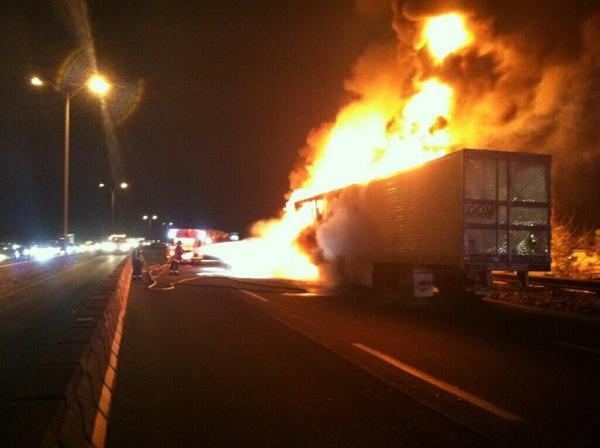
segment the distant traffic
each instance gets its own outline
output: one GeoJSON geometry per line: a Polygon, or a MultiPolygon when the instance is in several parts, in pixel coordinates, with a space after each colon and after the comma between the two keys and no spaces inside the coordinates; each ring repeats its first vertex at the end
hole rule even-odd
{"type": "Polygon", "coordinates": [[[124,255],[140,244],[157,248],[167,248],[175,244],[177,240],[184,240],[187,245],[191,244],[192,248],[185,258],[191,261],[200,246],[215,242],[230,241],[237,241],[239,237],[238,233],[228,233],[221,231],[209,229],[170,229],[164,240],[159,239],[155,240],[121,234],[114,234],[101,241],[88,240],[79,243],[75,243],[74,235],[70,235],[66,245],[63,237],[55,240],[33,242],[27,243],[14,241],[0,242],[0,264],[8,264],[16,262],[31,261],[43,262],[61,256],[80,253],[90,253],[124,255]],[[187,238],[188,232],[192,239],[187,238]]]}

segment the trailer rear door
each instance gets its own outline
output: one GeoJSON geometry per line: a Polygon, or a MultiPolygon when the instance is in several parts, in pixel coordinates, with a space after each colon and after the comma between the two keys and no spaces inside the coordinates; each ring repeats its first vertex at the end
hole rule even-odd
{"type": "Polygon", "coordinates": [[[490,151],[464,150],[463,166],[464,180],[464,258],[466,264],[486,264],[492,269],[527,270],[549,270],[550,263],[550,156],[536,154],[490,151]]]}

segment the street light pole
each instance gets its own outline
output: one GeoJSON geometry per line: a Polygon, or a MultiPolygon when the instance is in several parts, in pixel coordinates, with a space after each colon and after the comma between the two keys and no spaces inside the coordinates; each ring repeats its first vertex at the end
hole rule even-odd
{"type": "Polygon", "coordinates": [[[64,244],[68,244],[69,218],[69,177],[70,147],[70,101],[74,97],[87,85],[91,92],[99,95],[103,95],[110,89],[110,85],[100,75],[96,74],[89,78],[87,82],[80,85],[72,91],[65,91],[55,84],[51,82],[43,80],[36,76],[31,78],[31,83],[33,86],[40,87],[47,83],[51,85],[55,90],[65,98],[65,116],[64,149],[64,177],[63,200],[63,232],[64,244]]]}
{"type": "Polygon", "coordinates": [[[141,219],[148,222],[148,239],[151,239],[152,237],[152,221],[156,221],[158,218],[158,216],[156,215],[143,215],[141,219]]]}
{"type": "Polygon", "coordinates": [[[70,149],[70,94],[65,94],[65,124],[64,147],[64,180],[63,203],[63,232],[64,244],[68,243],[69,194],[69,171],[70,149]]]}
{"type": "Polygon", "coordinates": [[[110,200],[111,206],[111,232],[113,233],[115,232],[114,225],[115,208],[115,204],[116,196],[115,189],[112,189],[111,192],[111,202],[110,200]]]}
{"type": "MultiPolygon", "coordinates": [[[[115,232],[114,225],[115,218],[116,198],[116,191],[117,189],[114,185],[110,190],[110,197],[111,219],[111,232],[113,233],[115,232]]],[[[120,189],[124,190],[128,188],[129,184],[125,182],[121,182],[119,185],[120,189]]],[[[103,188],[107,185],[102,182],[98,184],[98,188],[103,188]]]]}

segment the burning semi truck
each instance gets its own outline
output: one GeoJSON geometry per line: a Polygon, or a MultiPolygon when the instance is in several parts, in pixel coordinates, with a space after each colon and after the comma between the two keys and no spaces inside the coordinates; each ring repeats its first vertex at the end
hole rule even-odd
{"type": "Polygon", "coordinates": [[[362,185],[353,185],[298,201],[294,205],[300,212],[313,214],[318,256],[323,259],[338,281],[394,291],[413,290],[416,297],[432,295],[434,285],[444,295],[483,293],[492,286],[491,272],[495,270],[516,271],[522,282],[526,283],[529,271],[546,271],[550,269],[551,258],[550,247],[551,237],[550,156],[541,154],[485,150],[463,149],[426,163],[416,168],[362,185]]]}

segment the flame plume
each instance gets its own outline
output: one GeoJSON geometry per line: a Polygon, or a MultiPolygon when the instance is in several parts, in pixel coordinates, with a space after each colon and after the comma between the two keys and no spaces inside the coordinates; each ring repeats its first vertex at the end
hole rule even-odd
{"type": "MultiPolygon", "coordinates": [[[[303,149],[304,167],[291,174],[292,186],[287,205],[278,219],[256,225],[252,252],[239,251],[226,261],[233,265],[243,259],[251,259],[253,265],[264,267],[263,275],[315,280],[320,272],[299,244],[313,220],[292,205],[295,201],[351,184],[364,183],[420,164],[463,146],[553,153],[555,169],[564,175],[555,177],[555,197],[563,204],[585,203],[580,208],[598,223],[599,204],[585,188],[574,188],[570,180],[583,169],[597,183],[595,167],[600,166],[600,146],[598,136],[598,105],[600,54],[597,32],[600,27],[600,5],[596,2],[583,2],[575,10],[567,0],[550,0],[548,8],[526,8],[518,12],[498,6],[501,2],[480,2],[469,0],[392,0],[393,25],[398,41],[394,55],[382,46],[370,48],[356,64],[353,78],[345,84],[356,99],[340,110],[334,120],[311,132],[303,149]],[[460,12],[447,10],[449,6],[462,7],[460,12]]],[[[563,216],[573,212],[564,206],[563,216]]]]}
{"type": "MultiPolygon", "coordinates": [[[[453,87],[433,77],[422,81],[414,81],[411,94],[404,99],[392,90],[382,93],[381,89],[373,89],[376,94],[364,96],[341,110],[334,124],[319,135],[315,144],[316,152],[311,163],[306,167],[307,176],[301,187],[292,192],[280,219],[257,223],[252,231],[260,237],[242,245],[237,244],[235,254],[230,251],[226,254],[219,249],[237,275],[256,277],[281,277],[312,280],[319,278],[319,271],[297,242],[299,235],[313,223],[312,215],[303,210],[295,210],[294,204],[297,200],[352,184],[363,183],[421,164],[446,153],[452,142],[451,132],[448,125],[451,120],[453,105],[453,87]]],[[[466,45],[468,38],[461,15],[451,14],[426,22],[424,36],[436,56],[440,59],[466,45]],[[446,41],[442,54],[438,37],[450,31],[455,38],[446,41]],[[462,26],[463,34],[457,33],[457,26],[462,26]]]]}
{"type": "Polygon", "coordinates": [[[423,45],[426,45],[438,64],[442,61],[449,55],[468,45],[472,40],[472,34],[467,30],[464,17],[456,13],[451,13],[434,17],[428,18],[425,22],[423,30],[423,45]]]}

